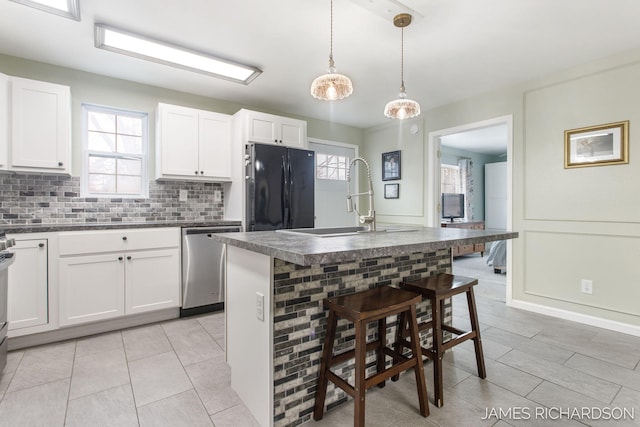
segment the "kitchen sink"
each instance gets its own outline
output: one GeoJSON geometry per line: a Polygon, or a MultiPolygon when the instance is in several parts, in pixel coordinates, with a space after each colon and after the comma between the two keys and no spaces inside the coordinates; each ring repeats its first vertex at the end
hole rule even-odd
{"type": "Polygon", "coordinates": [[[276,230],[276,232],[317,237],[335,237],[361,234],[368,233],[395,232],[400,232],[417,231],[417,229],[399,228],[380,228],[373,232],[369,231],[367,227],[361,226],[354,226],[350,227],[342,227],[320,228],[310,228],[288,229],[284,229],[276,230]]]}

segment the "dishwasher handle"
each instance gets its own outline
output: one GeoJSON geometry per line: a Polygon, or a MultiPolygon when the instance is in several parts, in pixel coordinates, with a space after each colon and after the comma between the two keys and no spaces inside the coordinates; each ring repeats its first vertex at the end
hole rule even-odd
{"type": "Polygon", "coordinates": [[[211,234],[217,233],[238,232],[242,229],[238,226],[225,226],[223,227],[214,227],[216,228],[208,227],[201,227],[183,228],[182,233],[185,235],[204,234],[208,235],[209,238],[211,234]]]}

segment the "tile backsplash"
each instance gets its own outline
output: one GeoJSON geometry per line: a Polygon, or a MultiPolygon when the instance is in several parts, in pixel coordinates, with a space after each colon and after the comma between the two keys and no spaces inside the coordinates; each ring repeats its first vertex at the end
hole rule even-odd
{"type": "Polygon", "coordinates": [[[80,177],[33,174],[0,175],[0,222],[6,224],[56,224],[128,222],[177,221],[209,221],[222,220],[224,215],[224,195],[222,183],[172,181],[149,181],[149,198],[108,198],[80,197],[80,177]],[[187,190],[188,197],[186,202],[179,201],[179,190],[187,190]],[[216,192],[220,192],[220,201],[215,201],[216,192]]]}

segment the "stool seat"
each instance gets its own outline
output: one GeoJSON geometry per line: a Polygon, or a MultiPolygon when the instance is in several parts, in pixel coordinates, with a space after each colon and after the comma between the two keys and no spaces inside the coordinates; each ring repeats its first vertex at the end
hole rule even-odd
{"type": "Polygon", "coordinates": [[[416,280],[403,282],[400,286],[404,289],[419,293],[427,297],[434,295],[445,298],[467,291],[469,288],[478,284],[478,279],[445,273],[435,275],[416,280]]]}
{"type": "Polygon", "coordinates": [[[383,387],[386,379],[396,376],[403,371],[413,368],[415,373],[420,412],[425,417],[429,415],[428,401],[421,354],[415,305],[423,300],[421,295],[410,291],[386,286],[380,286],[370,290],[323,299],[323,305],[329,312],[316,392],[313,418],[318,421],[323,417],[325,397],[329,380],[342,389],[354,399],[354,427],[365,427],[365,390],[374,386],[383,387]],[[386,339],[387,317],[403,313],[408,321],[402,323],[403,327],[408,327],[408,333],[412,338],[411,343],[412,355],[408,357],[387,346],[386,339]],[[353,349],[334,355],[333,348],[336,337],[337,322],[339,317],[355,323],[355,345],[353,349]],[[354,381],[353,386],[332,371],[331,366],[355,358],[354,381]],[[368,351],[376,351],[376,373],[366,378],[366,355],[368,351]],[[378,336],[375,341],[367,343],[367,322],[378,321],[378,336]],[[386,367],[385,356],[392,357],[392,366],[386,367]]]}
{"type": "MultiPolygon", "coordinates": [[[[419,331],[432,328],[433,344],[431,348],[421,348],[422,355],[434,361],[434,393],[436,406],[441,407],[443,403],[442,357],[445,351],[463,342],[472,339],[474,343],[478,373],[479,378],[486,378],[486,373],[473,287],[478,284],[478,279],[445,273],[441,273],[436,275],[415,280],[402,282],[400,286],[403,289],[421,294],[425,299],[429,299],[431,303],[432,315],[431,321],[418,324],[419,331]],[[444,300],[460,293],[466,293],[471,326],[471,331],[463,331],[452,326],[444,324],[444,300]],[[446,342],[443,342],[443,331],[451,332],[457,336],[446,342]]],[[[400,320],[402,327],[397,330],[395,347],[398,352],[403,347],[411,347],[406,340],[406,326],[408,320],[402,314],[400,320]]],[[[397,376],[392,379],[397,380],[397,376]]]]}
{"type": "Polygon", "coordinates": [[[380,286],[367,291],[327,298],[323,302],[324,307],[334,311],[339,314],[344,318],[352,321],[357,320],[375,320],[381,316],[386,317],[389,312],[396,313],[403,310],[410,304],[416,304],[422,301],[421,295],[411,291],[395,288],[388,286],[380,286]]]}

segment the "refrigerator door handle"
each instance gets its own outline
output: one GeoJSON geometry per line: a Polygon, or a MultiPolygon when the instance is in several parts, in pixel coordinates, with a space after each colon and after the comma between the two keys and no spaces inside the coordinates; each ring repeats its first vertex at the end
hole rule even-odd
{"type": "Polygon", "coordinates": [[[293,217],[295,214],[291,201],[294,200],[294,192],[293,194],[294,186],[292,162],[289,162],[288,165],[289,186],[288,195],[289,215],[287,223],[287,228],[292,228],[293,217]]]}
{"type": "Polygon", "coordinates": [[[281,200],[281,204],[282,220],[283,228],[287,228],[289,213],[288,205],[289,201],[288,202],[287,188],[288,182],[286,166],[285,158],[283,155],[282,159],[281,170],[281,193],[282,195],[281,200]]]}

